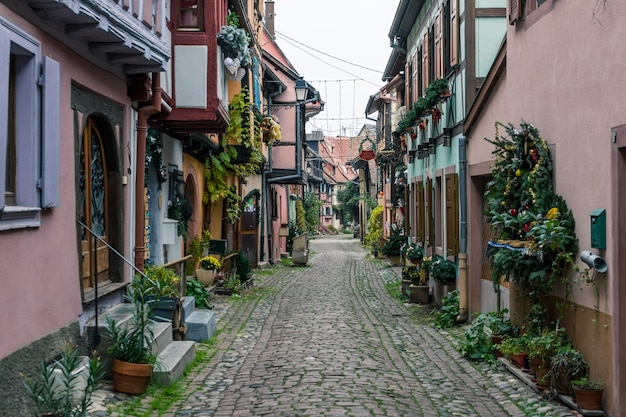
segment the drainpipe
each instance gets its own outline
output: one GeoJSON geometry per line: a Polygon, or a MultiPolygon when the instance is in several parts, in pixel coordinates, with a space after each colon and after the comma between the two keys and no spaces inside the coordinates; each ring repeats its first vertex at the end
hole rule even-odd
{"type": "Polygon", "coordinates": [[[460,212],[460,231],[459,276],[458,280],[459,294],[459,314],[456,321],[461,322],[467,321],[469,317],[468,299],[469,285],[467,263],[467,170],[467,136],[462,136],[459,140],[459,156],[460,212]]]}
{"type": "Polygon", "coordinates": [[[135,195],[135,236],[134,261],[136,269],[143,270],[144,266],[144,259],[146,250],[144,245],[144,220],[145,216],[144,203],[145,162],[147,131],[147,121],[149,116],[159,112],[161,108],[162,90],[160,86],[160,73],[152,73],[151,101],[145,103],[141,103],[138,109],[138,116],[136,129],[137,133],[136,170],[135,195]]]}

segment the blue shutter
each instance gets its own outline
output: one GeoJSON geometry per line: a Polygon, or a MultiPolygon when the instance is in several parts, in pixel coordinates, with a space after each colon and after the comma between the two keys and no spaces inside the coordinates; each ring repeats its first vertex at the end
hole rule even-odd
{"type": "Polygon", "coordinates": [[[259,62],[255,56],[252,57],[253,91],[253,99],[254,105],[258,108],[256,109],[261,109],[261,94],[260,83],[259,78],[260,80],[260,75],[259,62]]]}
{"type": "Polygon", "coordinates": [[[42,113],[42,181],[41,208],[51,208],[59,206],[59,179],[60,157],[60,66],[58,62],[48,57],[44,57],[43,66],[44,84],[43,82],[42,113]]]}

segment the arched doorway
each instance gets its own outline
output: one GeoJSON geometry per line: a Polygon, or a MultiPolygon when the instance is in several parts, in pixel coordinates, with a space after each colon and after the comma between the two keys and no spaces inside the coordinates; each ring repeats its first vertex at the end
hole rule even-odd
{"type": "Polygon", "coordinates": [[[105,116],[92,115],[87,118],[82,132],[79,157],[79,168],[78,210],[80,219],[91,231],[81,227],[81,247],[82,261],[81,270],[83,299],[91,299],[96,284],[101,287],[112,282],[122,280],[119,271],[119,260],[110,258],[111,252],[107,246],[119,247],[121,211],[117,205],[120,200],[116,150],[114,132],[105,116]],[[100,239],[93,239],[96,234],[100,239]]]}

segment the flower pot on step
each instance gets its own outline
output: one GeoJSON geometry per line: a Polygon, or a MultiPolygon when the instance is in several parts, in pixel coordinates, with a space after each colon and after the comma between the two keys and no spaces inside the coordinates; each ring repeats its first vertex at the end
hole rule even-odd
{"type": "Polygon", "coordinates": [[[206,286],[210,286],[213,285],[217,271],[213,270],[197,269],[196,272],[196,276],[199,282],[206,286]]]}
{"type": "Polygon", "coordinates": [[[113,359],[113,387],[115,391],[130,394],[143,394],[146,390],[151,378],[152,366],[151,364],[140,364],[121,361],[117,359],[113,359]]]}
{"type": "Polygon", "coordinates": [[[574,392],[577,406],[582,409],[589,410],[598,410],[602,409],[602,401],[603,391],[599,390],[585,390],[574,387],[574,392]]]}

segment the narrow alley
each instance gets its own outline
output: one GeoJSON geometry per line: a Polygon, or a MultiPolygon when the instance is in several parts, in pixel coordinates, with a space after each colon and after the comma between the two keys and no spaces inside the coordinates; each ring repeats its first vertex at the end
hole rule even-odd
{"type": "MultiPolygon", "coordinates": [[[[456,352],[454,343],[462,327],[446,333],[433,327],[429,308],[403,304],[389,295],[385,285],[399,281],[399,275],[385,262],[369,258],[351,234],[318,238],[311,241],[312,254],[306,267],[278,267],[276,273],[255,278],[255,288],[252,293],[237,300],[219,298],[215,300],[218,317],[218,334],[205,362],[195,368],[178,383],[185,388],[181,399],[164,416],[556,416],[570,416],[568,408],[542,397],[503,369],[482,364],[476,367],[456,352]]],[[[112,414],[96,410],[92,415],[129,415],[121,402],[112,405],[112,414]]],[[[154,415],[149,410],[150,396],[141,401],[145,415],[154,415]]],[[[96,397],[111,405],[106,392],[100,391],[96,397]]]]}

